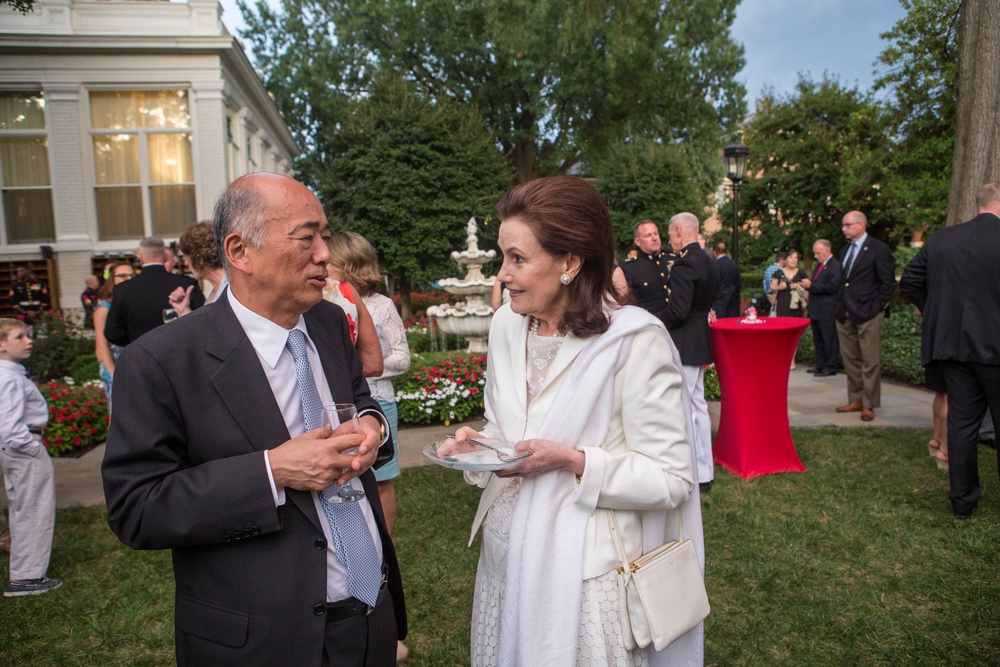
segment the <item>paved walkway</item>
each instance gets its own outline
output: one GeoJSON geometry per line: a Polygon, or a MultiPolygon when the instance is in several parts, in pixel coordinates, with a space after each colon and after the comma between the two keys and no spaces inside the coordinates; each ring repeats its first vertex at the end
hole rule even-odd
{"type": "MultiPolygon", "coordinates": [[[[882,391],[882,407],[876,410],[876,419],[872,422],[861,422],[858,413],[836,414],[833,408],[846,402],[846,377],[842,374],[827,378],[816,378],[806,373],[804,366],[790,372],[788,405],[790,425],[794,427],[843,426],[862,426],[868,428],[892,426],[931,428],[931,406],[933,394],[925,390],[883,380],[882,391]]],[[[59,507],[100,505],[104,503],[100,477],[100,466],[104,451],[103,445],[77,459],[54,459],[57,501],[59,507]]],[[[455,427],[437,426],[408,427],[401,430],[399,439],[401,467],[405,469],[431,464],[421,452],[426,444],[442,439],[455,427]]],[[[718,423],[720,403],[709,403],[714,428],[718,423]]],[[[0,506],[6,507],[6,495],[0,490],[0,506]]],[[[482,422],[471,422],[470,426],[478,428],[482,422]]]]}

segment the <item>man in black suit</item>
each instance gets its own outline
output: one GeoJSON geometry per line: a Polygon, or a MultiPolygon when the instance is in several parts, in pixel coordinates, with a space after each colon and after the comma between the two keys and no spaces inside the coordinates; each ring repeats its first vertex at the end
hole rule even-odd
{"type": "Polygon", "coordinates": [[[150,236],[140,242],[137,254],[142,267],[141,272],[134,278],[114,287],[112,303],[105,326],[105,336],[112,343],[123,346],[135,341],[143,334],[163,324],[163,310],[171,307],[167,298],[178,287],[185,289],[192,286],[190,301],[191,308],[195,309],[204,305],[204,296],[193,278],[170,273],[165,269],[166,251],[163,240],[150,236]]]}
{"type": "Polygon", "coordinates": [[[813,244],[813,252],[818,264],[814,272],[809,290],[810,296],[808,310],[812,329],[816,358],[815,368],[808,372],[814,372],[817,377],[826,377],[835,375],[838,364],[839,346],[835,317],[835,311],[843,285],[840,262],[832,255],[831,243],[825,239],[820,239],[813,244]]]}
{"type": "Polygon", "coordinates": [[[713,307],[717,317],[740,317],[740,304],[741,276],[737,265],[727,254],[727,248],[725,242],[719,242],[714,245],[713,252],[715,257],[714,266],[717,276],[718,288],[713,307]]]}
{"type": "Polygon", "coordinates": [[[662,318],[680,354],[683,374],[688,392],[691,397],[694,431],[692,435],[698,478],[702,492],[710,489],[714,479],[714,462],[712,453],[711,422],[704,394],[704,366],[713,362],[709,315],[718,290],[716,273],[711,260],[702,250],[698,243],[699,219],[691,213],[679,213],[671,218],[669,225],[670,244],[677,257],[672,266],[669,276],[670,299],[662,318]]]}
{"type": "Polygon", "coordinates": [[[948,397],[948,458],[952,509],[959,519],[968,519],[977,505],[981,492],[978,472],[977,447],[980,427],[988,406],[993,415],[1000,414],[1000,250],[1000,180],[983,185],[976,196],[978,215],[970,221],[936,231],[902,273],[900,289],[922,312],[922,363],[939,362],[942,366],[948,397]]]}
{"type": "Polygon", "coordinates": [[[172,549],[176,588],[175,639],[179,666],[260,665],[389,667],[395,664],[397,640],[406,636],[406,621],[400,573],[370,467],[391,454],[386,423],[368,389],[342,308],[321,299],[330,258],[328,221],[318,200],[304,185],[278,174],[254,173],[235,180],[218,201],[213,228],[231,283],[215,304],[158,329],[124,349],[115,371],[115,408],[102,469],[110,527],[126,545],[141,549],[172,549]],[[322,424],[322,406],[335,402],[354,403],[360,415],[360,433],[345,433],[322,424]],[[365,490],[361,500],[333,505],[326,500],[334,482],[365,490]]]}
{"type": "Polygon", "coordinates": [[[843,288],[835,312],[840,347],[848,382],[848,403],[836,409],[837,412],[861,412],[861,421],[873,421],[875,408],[880,407],[881,329],[888,305],[895,287],[895,266],[892,252],[888,245],[870,236],[867,232],[868,219],[861,211],[851,211],[843,217],[842,229],[848,242],[840,255],[843,274],[843,288]]]}

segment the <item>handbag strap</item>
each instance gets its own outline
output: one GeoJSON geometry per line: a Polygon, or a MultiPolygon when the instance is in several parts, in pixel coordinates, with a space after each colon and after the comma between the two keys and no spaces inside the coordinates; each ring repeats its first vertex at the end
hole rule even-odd
{"type": "MultiPolygon", "coordinates": [[[[610,530],[618,559],[621,564],[619,571],[619,575],[629,570],[629,562],[625,553],[624,546],[621,537],[617,519],[613,510],[607,509],[606,511],[610,530]]],[[[682,513],[678,507],[671,510],[677,514],[678,520],[678,533],[677,542],[684,542],[683,529],[683,522],[682,513]]]]}

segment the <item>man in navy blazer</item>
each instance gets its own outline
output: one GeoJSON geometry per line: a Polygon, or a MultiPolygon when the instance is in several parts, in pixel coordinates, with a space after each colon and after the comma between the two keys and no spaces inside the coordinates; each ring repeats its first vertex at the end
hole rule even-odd
{"type": "Polygon", "coordinates": [[[713,249],[715,258],[714,267],[717,277],[718,289],[713,305],[713,309],[719,318],[740,316],[741,282],[741,276],[737,264],[727,254],[727,248],[725,242],[717,242],[713,249]]]}
{"type": "Polygon", "coordinates": [[[163,310],[170,307],[168,297],[178,287],[185,289],[191,287],[190,306],[193,311],[205,304],[204,296],[193,278],[178,275],[168,272],[165,266],[166,250],[163,240],[149,236],[141,241],[137,253],[142,267],[139,275],[118,285],[114,289],[112,302],[105,325],[105,336],[110,342],[120,346],[128,345],[147,332],[163,324],[163,310]]]}
{"type": "Polygon", "coordinates": [[[390,667],[395,664],[397,640],[406,637],[406,622],[400,574],[371,469],[389,433],[377,402],[371,397],[341,308],[322,299],[329,259],[327,219],[317,198],[302,184],[278,174],[253,173],[233,182],[216,204],[215,233],[231,284],[216,303],[151,332],[125,348],[115,369],[115,405],[102,470],[110,526],[124,543],[136,549],[172,549],[175,581],[175,639],[177,663],[182,666],[259,665],[390,667]],[[355,403],[360,414],[361,433],[333,433],[329,425],[305,431],[316,403],[355,403]],[[337,548],[362,543],[366,572],[382,570],[382,587],[365,602],[355,597],[355,581],[337,548]],[[335,482],[364,488],[356,523],[345,526],[317,496],[335,482]],[[308,372],[314,386],[301,392],[298,378],[308,372]]]}
{"type": "Polygon", "coordinates": [[[835,316],[835,311],[843,285],[840,262],[833,256],[830,241],[821,238],[813,244],[813,251],[817,264],[811,280],[808,311],[811,324],[816,357],[815,367],[809,371],[815,373],[817,377],[835,376],[838,365],[839,347],[835,316]]]}
{"type": "Polygon", "coordinates": [[[948,454],[951,504],[957,518],[969,519],[981,495],[978,471],[977,444],[980,426],[988,407],[994,416],[1000,414],[1000,251],[1000,180],[983,185],[976,196],[978,215],[970,221],[936,231],[904,271],[900,283],[901,290],[922,312],[922,361],[924,365],[934,362],[941,363],[948,394],[948,454]]]}
{"type": "Polygon", "coordinates": [[[842,230],[849,244],[842,250],[840,260],[843,273],[843,289],[835,311],[840,348],[848,381],[848,403],[836,409],[837,412],[861,412],[861,421],[873,421],[875,408],[880,407],[881,327],[896,283],[894,258],[888,245],[867,234],[868,218],[860,211],[851,211],[843,217],[842,230]]]}

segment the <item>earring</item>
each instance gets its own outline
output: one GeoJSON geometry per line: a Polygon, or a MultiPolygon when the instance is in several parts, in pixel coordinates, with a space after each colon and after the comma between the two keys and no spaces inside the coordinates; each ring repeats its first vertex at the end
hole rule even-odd
{"type": "Polygon", "coordinates": [[[571,278],[568,274],[563,274],[560,279],[560,282],[564,285],[569,285],[572,279],[571,278]]]}

